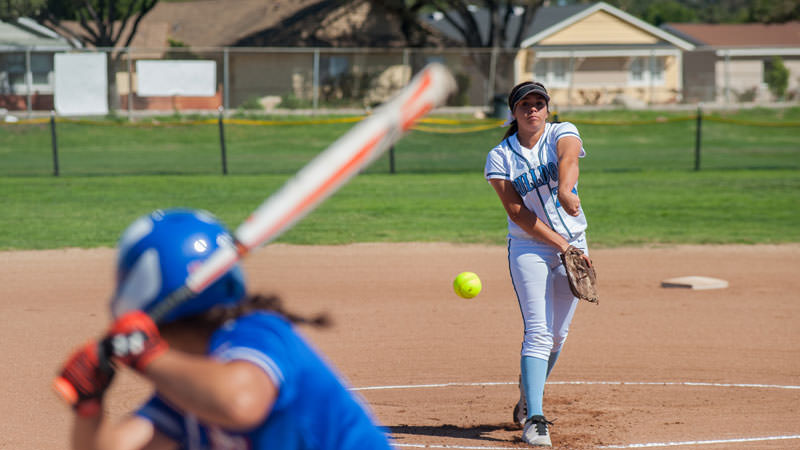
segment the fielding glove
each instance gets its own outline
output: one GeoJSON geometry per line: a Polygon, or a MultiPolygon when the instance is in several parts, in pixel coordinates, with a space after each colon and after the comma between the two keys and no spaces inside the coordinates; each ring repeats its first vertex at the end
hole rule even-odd
{"type": "Polygon", "coordinates": [[[594,266],[585,258],[582,250],[570,245],[561,255],[561,259],[566,271],[570,288],[575,296],[581,299],[594,303],[598,303],[597,284],[597,279],[594,266]]]}

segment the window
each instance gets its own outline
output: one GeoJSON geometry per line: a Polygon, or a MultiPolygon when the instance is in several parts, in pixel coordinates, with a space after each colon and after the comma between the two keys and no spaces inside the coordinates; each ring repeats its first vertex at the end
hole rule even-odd
{"type": "Polygon", "coordinates": [[[651,81],[655,84],[663,84],[664,80],[664,70],[665,66],[663,58],[657,58],[649,58],[650,62],[650,75],[651,81]]]}
{"type": "Polygon", "coordinates": [[[324,56],[320,58],[320,67],[322,72],[327,74],[326,78],[336,78],[346,73],[349,68],[349,61],[347,57],[343,56],[324,56]]]}
{"type": "Polygon", "coordinates": [[[21,53],[10,53],[5,55],[3,67],[3,71],[7,73],[7,77],[8,83],[12,90],[26,87],[25,74],[25,54],[21,53]]]}
{"type": "Polygon", "coordinates": [[[540,59],[537,58],[534,67],[533,73],[536,80],[542,80],[543,83],[547,79],[548,73],[548,60],[540,59]]]}
{"type": "MultiPolygon", "coordinates": [[[[7,53],[5,54],[0,54],[0,79],[3,79],[3,90],[13,93],[27,93],[26,66],[26,53],[7,53]]],[[[52,74],[54,65],[52,53],[30,53],[30,65],[32,90],[42,92],[52,92],[52,74]]]]}
{"type": "Polygon", "coordinates": [[[637,86],[650,85],[648,84],[660,85],[664,83],[665,60],[661,57],[634,57],[630,59],[629,74],[629,80],[631,85],[637,86]]]}
{"type": "Polygon", "coordinates": [[[54,67],[52,54],[32,53],[31,56],[31,68],[33,79],[32,81],[33,85],[50,85],[50,75],[52,72],[54,67]]]}
{"type": "Polygon", "coordinates": [[[425,59],[425,63],[427,64],[435,62],[438,63],[445,64],[445,58],[442,56],[426,56],[425,59]]]}
{"type": "Polygon", "coordinates": [[[570,61],[566,58],[536,58],[533,69],[535,80],[541,82],[547,86],[560,87],[568,86],[570,79],[570,61]]]}
{"type": "Polygon", "coordinates": [[[562,85],[567,84],[568,80],[567,67],[567,61],[564,59],[555,59],[550,61],[551,65],[551,76],[550,85],[562,85]]]}
{"type": "Polygon", "coordinates": [[[642,58],[633,58],[631,62],[630,69],[630,80],[635,83],[638,84],[644,83],[645,79],[644,62],[642,58]]]}

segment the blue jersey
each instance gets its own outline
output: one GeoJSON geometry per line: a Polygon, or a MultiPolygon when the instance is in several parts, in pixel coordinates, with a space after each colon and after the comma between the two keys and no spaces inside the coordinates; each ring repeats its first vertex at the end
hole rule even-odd
{"type": "Polygon", "coordinates": [[[229,322],[214,333],[210,341],[208,355],[219,361],[243,360],[258,366],[270,377],[278,390],[278,395],[268,417],[259,425],[248,431],[230,431],[217,426],[202,423],[193,415],[179,410],[157,395],[137,411],[137,415],[151,421],[156,429],[178,442],[187,450],[210,449],[242,450],[249,449],[390,449],[388,440],[383,430],[376,426],[367,409],[343,384],[334,372],[294,330],[285,319],[273,313],[257,312],[229,322]]]}

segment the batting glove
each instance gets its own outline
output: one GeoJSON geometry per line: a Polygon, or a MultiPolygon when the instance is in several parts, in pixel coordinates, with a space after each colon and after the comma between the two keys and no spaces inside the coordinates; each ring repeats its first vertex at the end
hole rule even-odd
{"type": "Polygon", "coordinates": [[[146,366],[156,358],[168,350],[168,343],[162,338],[156,325],[148,315],[141,311],[132,311],[122,316],[113,324],[102,342],[103,349],[118,361],[141,372],[145,370],[146,366]]]}
{"type": "Polygon", "coordinates": [[[59,376],[53,381],[53,387],[73,408],[78,415],[85,417],[94,417],[100,412],[103,395],[112,382],[115,372],[106,358],[101,355],[102,351],[97,341],[91,340],[72,354],[64,366],[59,376]]]}

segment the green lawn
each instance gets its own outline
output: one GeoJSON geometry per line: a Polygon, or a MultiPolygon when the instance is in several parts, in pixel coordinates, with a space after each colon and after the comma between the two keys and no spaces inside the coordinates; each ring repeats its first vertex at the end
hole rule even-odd
{"type": "MultiPolygon", "coordinates": [[[[652,243],[767,243],[800,242],[800,172],[792,170],[740,170],[732,171],[693,171],[587,172],[581,176],[580,191],[590,227],[590,242],[596,246],[638,245],[652,243]]],[[[0,195],[4,200],[4,213],[0,218],[0,249],[31,249],[112,246],[121,230],[137,216],[156,208],[179,206],[208,209],[233,228],[288,178],[284,175],[244,176],[8,177],[0,179],[0,195]]],[[[301,244],[341,244],[355,242],[391,242],[434,241],[501,244],[505,235],[505,216],[499,201],[479,172],[452,174],[361,174],[278,240],[282,242],[301,244]]]]}
{"type": "MultiPolygon", "coordinates": [[[[59,169],[61,174],[79,176],[165,174],[218,174],[222,172],[222,156],[218,123],[213,120],[204,123],[184,118],[167,117],[134,124],[119,121],[58,123],[56,128],[59,169]]],[[[585,171],[691,170],[695,167],[696,120],[689,120],[694,112],[610,111],[560,114],[560,119],[574,122],[579,128],[589,156],[581,167],[585,171]]],[[[702,126],[701,169],[800,168],[800,108],[706,114],[702,126]],[[740,121],[728,124],[721,120],[740,121]]],[[[292,174],[351,127],[352,123],[310,123],[296,124],[301,118],[269,118],[284,121],[285,125],[248,125],[229,123],[224,126],[227,167],[230,175],[292,174]]],[[[412,131],[396,145],[393,153],[395,170],[399,173],[448,173],[481,170],[488,150],[500,140],[505,129],[496,127],[484,131],[455,133],[412,131]]],[[[32,176],[53,174],[53,152],[48,124],[0,125],[0,176],[32,176]]],[[[367,169],[367,173],[389,173],[391,165],[388,153],[367,169]]],[[[474,120],[462,126],[445,125],[425,127],[446,131],[467,130],[476,124],[474,120]]]]}
{"type": "MultiPolygon", "coordinates": [[[[225,125],[229,175],[222,177],[218,125],[163,122],[133,125],[109,123],[58,123],[60,176],[54,178],[48,125],[0,125],[0,195],[4,204],[0,221],[0,249],[29,249],[112,246],[123,227],[136,217],[154,208],[177,206],[209,209],[233,228],[295,172],[353,125],[349,123],[288,125],[225,125]]],[[[694,171],[695,122],[685,113],[615,111],[560,115],[578,125],[588,153],[581,163],[580,193],[590,224],[590,241],[597,246],[638,245],[656,243],[767,243],[800,242],[800,127],[800,108],[716,113],[703,122],[702,170],[694,171]],[[785,124],[779,127],[755,126],[752,121],[785,124]]],[[[505,234],[505,216],[496,196],[481,176],[485,155],[504,133],[500,127],[478,132],[456,133],[410,132],[393,150],[395,174],[391,174],[388,153],[278,240],[301,244],[332,244],[385,241],[439,241],[501,244],[505,234]]],[[[453,131],[459,125],[430,125],[453,131]]],[[[460,127],[475,126],[475,120],[460,127]]]]}

